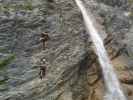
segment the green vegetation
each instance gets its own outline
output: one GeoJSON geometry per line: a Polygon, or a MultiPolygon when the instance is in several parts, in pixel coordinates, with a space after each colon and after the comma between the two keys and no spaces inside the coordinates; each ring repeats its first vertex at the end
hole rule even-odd
{"type": "Polygon", "coordinates": [[[12,54],[7,57],[7,58],[0,60],[0,69],[4,68],[6,66],[12,62],[15,58],[15,56],[16,55],[12,54]]]}
{"type": "Polygon", "coordinates": [[[31,0],[27,0],[24,4],[18,4],[20,5],[14,4],[0,4],[0,11],[8,11],[12,10],[13,11],[20,10],[24,10],[29,11],[33,10],[34,6],[33,8],[32,1],[31,0]]]}
{"type": "MultiPolygon", "coordinates": [[[[133,4],[133,0],[128,0],[129,5],[132,6],[133,4]]],[[[133,10],[131,10],[129,16],[132,17],[133,17],[133,10]]]]}
{"type": "Polygon", "coordinates": [[[133,0],[128,0],[129,4],[131,5],[133,2],[133,0]]]}
{"type": "Polygon", "coordinates": [[[33,10],[34,7],[33,6],[31,2],[27,1],[25,4],[19,5],[12,5],[9,7],[15,10],[17,9],[18,10],[29,10],[29,11],[33,10]]]}
{"type": "Polygon", "coordinates": [[[26,4],[24,4],[26,5],[22,7],[26,10],[33,10],[33,7],[32,2],[27,0],[26,4]]]}
{"type": "Polygon", "coordinates": [[[0,48],[0,52],[4,52],[8,50],[4,48],[0,48]]]}
{"type": "Polygon", "coordinates": [[[6,80],[0,80],[0,85],[6,84],[8,82],[5,82],[9,79],[4,79],[6,80]]]}
{"type": "Polygon", "coordinates": [[[129,16],[133,18],[133,13],[132,11],[129,15],[129,16]]]}

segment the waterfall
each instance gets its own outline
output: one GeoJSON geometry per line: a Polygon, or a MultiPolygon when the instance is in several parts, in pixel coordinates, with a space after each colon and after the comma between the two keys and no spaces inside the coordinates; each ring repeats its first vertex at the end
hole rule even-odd
{"type": "Polygon", "coordinates": [[[102,68],[103,75],[107,91],[105,95],[105,100],[126,100],[126,98],[121,89],[120,84],[117,77],[115,72],[114,71],[113,67],[106,51],[103,43],[102,39],[98,33],[97,29],[94,26],[91,18],[89,14],[83,4],[82,1],[78,0],[75,0],[76,3],[79,8],[80,9],[83,16],[86,27],[89,34],[94,44],[96,49],[95,51],[98,56],[99,61],[102,68]]]}

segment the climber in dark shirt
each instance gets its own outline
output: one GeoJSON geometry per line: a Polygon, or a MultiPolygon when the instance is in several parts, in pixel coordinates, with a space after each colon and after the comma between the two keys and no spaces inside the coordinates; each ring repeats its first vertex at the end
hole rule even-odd
{"type": "Polygon", "coordinates": [[[46,47],[46,42],[50,39],[48,33],[41,33],[41,36],[40,41],[41,41],[43,45],[43,49],[47,48],[46,47]]]}
{"type": "Polygon", "coordinates": [[[39,75],[41,80],[45,77],[46,73],[46,66],[40,66],[40,70],[39,75]]]}

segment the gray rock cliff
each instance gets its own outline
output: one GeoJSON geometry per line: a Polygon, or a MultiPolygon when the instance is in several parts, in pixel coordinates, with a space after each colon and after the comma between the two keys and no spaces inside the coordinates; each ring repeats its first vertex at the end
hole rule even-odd
{"type": "MultiPolygon", "coordinates": [[[[90,39],[86,32],[82,16],[78,8],[73,0],[52,0],[54,1],[44,0],[0,0],[0,67],[0,100],[103,100],[104,93],[106,92],[104,88],[104,83],[101,68],[97,60],[97,57],[93,49],[93,44],[90,39]],[[46,76],[41,80],[39,77],[39,69],[40,59],[46,59],[46,76]],[[50,38],[47,42],[45,51],[42,48],[42,44],[39,39],[42,32],[47,32],[50,38]]],[[[87,8],[92,12],[93,16],[96,21],[96,25],[105,43],[105,46],[108,52],[113,65],[114,65],[125,94],[128,98],[128,100],[132,100],[133,90],[133,76],[132,78],[133,70],[132,58],[133,52],[133,33],[132,11],[131,9],[132,7],[127,0],[89,0],[84,0],[87,8]]]]}

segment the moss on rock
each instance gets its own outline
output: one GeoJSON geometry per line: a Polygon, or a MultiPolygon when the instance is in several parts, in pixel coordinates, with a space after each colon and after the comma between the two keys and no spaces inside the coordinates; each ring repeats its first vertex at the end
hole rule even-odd
{"type": "Polygon", "coordinates": [[[0,69],[4,68],[5,66],[9,64],[15,59],[15,55],[14,54],[10,54],[7,58],[0,60],[0,69]]]}

